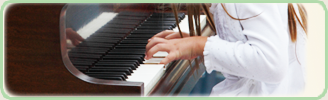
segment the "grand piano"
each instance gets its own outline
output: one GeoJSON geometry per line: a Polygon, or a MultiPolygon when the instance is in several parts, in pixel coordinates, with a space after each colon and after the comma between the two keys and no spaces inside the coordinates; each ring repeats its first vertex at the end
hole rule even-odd
{"type": "MultiPolygon", "coordinates": [[[[144,61],[144,49],[148,39],[157,33],[164,30],[176,30],[176,24],[184,24],[186,17],[185,13],[179,13],[179,23],[176,23],[173,13],[169,11],[158,10],[159,4],[55,4],[14,4],[7,9],[5,23],[5,88],[7,94],[20,96],[29,95],[79,95],[122,96],[179,96],[188,94],[201,76],[205,69],[201,57],[190,61],[186,60],[180,60],[174,61],[167,65],[158,64],[161,59],[166,56],[162,51],[154,55],[154,59],[144,61]],[[74,45],[67,39],[66,28],[71,28],[84,38],[78,45],[74,45]]],[[[207,36],[213,34],[210,28],[204,24],[202,33],[207,36]]]]}

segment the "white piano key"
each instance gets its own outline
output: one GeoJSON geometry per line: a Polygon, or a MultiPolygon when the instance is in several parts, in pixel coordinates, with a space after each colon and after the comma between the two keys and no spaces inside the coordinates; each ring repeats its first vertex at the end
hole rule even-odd
{"type": "Polygon", "coordinates": [[[155,58],[162,58],[167,56],[169,54],[166,52],[160,51],[156,53],[152,56],[155,58]]]}
{"type": "Polygon", "coordinates": [[[147,64],[158,64],[165,58],[152,58],[148,60],[146,60],[142,63],[147,64]]]}
{"type": "Polygon", "coordinates": [[[133,82],[143,82],[144,84],[144,95],[148,95],[148,94],[150,91],[159,80],[160,78],[164,73],[164,65],[162,64],[142,64],[136,69],[138,70],[134,70],[134,71],[130,76],[129,75],[127,80],[126,78],[126,81],[133,82]]]}

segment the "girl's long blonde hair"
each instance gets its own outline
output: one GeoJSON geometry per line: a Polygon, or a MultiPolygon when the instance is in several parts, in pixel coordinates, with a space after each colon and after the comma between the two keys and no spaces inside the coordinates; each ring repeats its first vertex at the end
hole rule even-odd
{"type": "MultiPolygon", "coordinates": [[[[188,16],[189,28],[190,32],[190,36],[195,36],[195,35],[199,36],[201,35],[200,22],[200,16],[202,10],[207,17],[207,21],[214,32],[216,30],[214,24],[213,16],[209,11],[209,4],[186,4],[187,12],[188,16]],[[196,32],[195,32],[194,28],[194,24],[193,22],[195,22],[196,32]]],[[[301,26],[306,33],[307,33],[307,20],[306,11],[303,5],[299,4],[297,4],[300,15],[302,22],[301,22],[299,17],[298,17],[294,8],[293,4],[289,3],[288,6],[288,21],[289,31],[292,42],[295,42],[297,39],[297,24],[296,22],[300,23],[301,26]]],[[[224,5],[224,4],[221,3],[221,5],[226,13],[228,14],[228,16],[235,20],[246,20],[260,15],[261,14],[255,15],[255,16],[243,19],[236,18],[230,15],[227,11],[224,5]]],[[[178,13],[177,4],[172,4],[172,9],[174,14],[176,15],[176,19],[178,19],[177,15],[178,13]]],[[[178,28],[180,32],[181,37],[182,37],[182,33],[181,32],[180,27],[177,23],[178,28]]]]}

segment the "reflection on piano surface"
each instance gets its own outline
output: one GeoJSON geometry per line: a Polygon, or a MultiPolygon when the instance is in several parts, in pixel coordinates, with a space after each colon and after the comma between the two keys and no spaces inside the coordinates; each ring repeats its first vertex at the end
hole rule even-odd
{"type": "MultiPolygon", "coordinates": [[[[73,8],[77,5],[69,5],[64,7],[61,13],[60,26],[61,31],[60,36],[62,59],[64,63],[61,67],[66,67],[68,70],[60,70],[65,77],[62,77],[67,86],[64,90],[57,90],[56,86],[61,88],[60,82],[64,83],[60,80],[55,80],[45,83],[55,87],[51,90],[47,91],[40,87],[36,87],[42,92],[31,92],[32,94],[45,92],[45,94],[61,94],[116,95],[146,95],[150,96],[163,95],[182,95],[190,91],[204,71],[203,63],[199,63],[200,68],[196,68],[194,61],[189,62],[185,60],[178,60],[166,65],[157,64],[167,53],[160,52],[154,55],[154,59],[144,61],[145,46],[149,38],[161,31],[168,29],[174,29],[176,25],[173,13],[153,11],[148,9],[153,9],[146,4],[140,5],[144,8],[148,8],[144,11],[139,9],[132,10],[127,8],[109,9],[113,4],[105,4],[99,5],[93,4],[88,6],[80,5],[85,8],[73,8]],[[67,43],[65,31],[66,28],[72,28],[78,32],[85,39],[79,44],[75,46],[65,44],[67,43]],[[75,12],[72,14],[78,14],[83,10],[90,13],[82,15],[83,18],[77,17],[79,15],[69,15],[69,12],[75,12]],[[68,76],[67,72],[70,72],[77,80],[72,78],[72,76],[68,76]],[[58,82],[53,84],[50,82],[58,82]]],[[[14,93],[25,94],[21,92],[26,90],[13,89],[14,85],[9,82],[8,89],[14,93]]],[[[184,22],[184,13],[180,13],[178,18],[184,22]]],[[[210,28],[205,28],[204,32],[211,33],[210,28]]],[[[139,8],[134,6],[139,6],[131,3],[132,8],[139,8]]],[[[202,56],[196,60],[202,61],[202,56]]]]}

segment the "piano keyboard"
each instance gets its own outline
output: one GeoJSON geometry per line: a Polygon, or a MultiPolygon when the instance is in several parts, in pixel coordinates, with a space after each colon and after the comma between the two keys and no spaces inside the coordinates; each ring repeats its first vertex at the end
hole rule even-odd
{"type": "MultiPolygon", "coordinates": [[[[171,30],[176,27],[174,15],[171,13],[146,13],[124,12],[116,14],[115,13],[101,14],[96,20],[89,23],[99,23],[94,26],[90,25],[90,26],[87,25],[76,32],[83,34],[81,36],[86,39],[68,52],[69,57],[73,65],[79,70],[88,76],[100,79],[113,80],[117,80],[133,82],[143,82],[144,84],[145,94],[147,94],[163,73],[165,69],[163,64],[157,64],[168,54],[165,52],[160,52],[154,55],[154,58],[149,60],[144,60],[145,47],[148,42],[148,39],[154,35],[164,30],[171,30]],[[103,15],[117,15],[111,19],[108,17],[100,17],[103,15]],[[102,22],[101,20],[107,20],[107,23],[102,22]]],[[[179,20],[182,20],[184,18],[184,14],[180,12],[179,16],[179,20]]]]}

